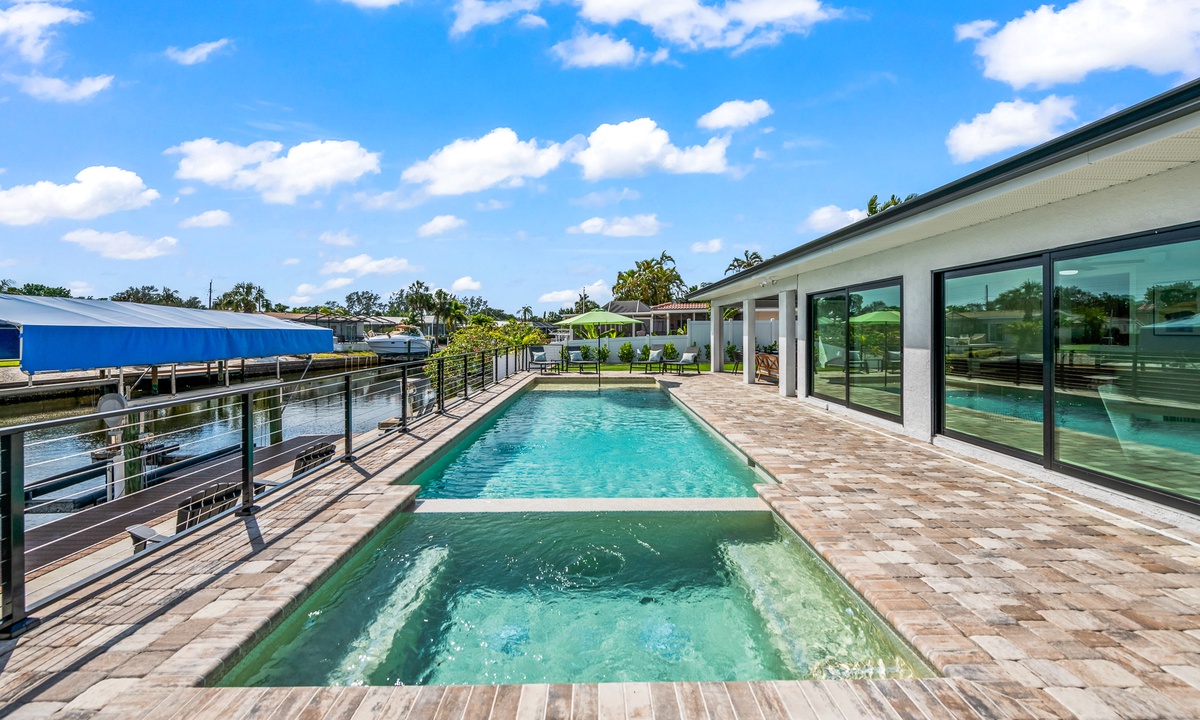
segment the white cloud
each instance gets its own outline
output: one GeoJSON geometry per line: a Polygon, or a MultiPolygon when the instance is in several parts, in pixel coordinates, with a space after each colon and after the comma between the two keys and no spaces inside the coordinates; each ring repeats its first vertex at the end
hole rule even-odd
{"type": "Polygon", "coordinates": [[[836,205],[827,205],[813,211],[806,220],[802,229],[820,232],[830,232],[868,217],[866,210],[856,209],[843,210],[836,205]]]}
{"type": "Polygon", "coordinates": [[[599,217],[594,217],[584,221],[578,225],[567,228],[568,233],[599,234],[614,237],[624,237],[637,236],[641,237],[657,235],[663,225],[657,219],[656,214],[643,214],[630,217],[615,217],[610,220],[599,217]]]}
{"type": "Polygon", "coordinates": [[[479,290],[483,286],[480,282],[475,280],[470,276],[466,276],[456,279],[451,286],[452,292],[475,291],[479,290]]]}
{"type": "Polygon", "coordinates": [[[312,300],[315,295],[344,287],[353,283],[353,279],[348,277],[337,277],[330,279],[321,285],[317,285],[309,283],[303,283],[297,286],[295,293],[289,299],[289,303],[293,305],[305,304],[312,300]]]}
{"type": "Polygon", "coordinates": [[[570,203],[587,207],[618,203],[622,201],[629,200],[633,201],[640,199],[641,195],[638,191],[628,188],[622,188],[620,191],[613,189],[592,192],[580,198],[570,200],[570,203]]]}
{"type": "Polygon", "coordinates": [[[1094,71],[1139,68],[1155,74],[1180,73],[1190,78],[1200,74],[1200,3],[1196,0],[1078,0],[1056,10],[1054,5],[1045,4],[1007,23],[997,31],[998,24],[988,19],[956,27],[956,38],[976,41],[975,53],[983,59],[985,76],[1007,83],[1018,89],[1028,86],[1048,87],[1057,83],[1078,82],[1094,71]]]}
{"type": "Polygon", "coordinates": [[[729,144],[729,138],[712,138],[705,146],[694,146],[682,149],[671,144],[669,134],[648,117],[616,124],[602,124],[587,138],[588,146],[574,155],[572,161],[582,166],[584,177],[590,180],[612,177],[640,176],[653,168],[673,173],[721,173],[727,169],[725,151],[729,144]]]}
{"type": "Polygon", "coordinates": [[[36,99],[57,102],[79,102],[90,98],[110,86],[115,77],[108,75],[82,78],[73,84],[58,78],[44,76],[35,73],[27,76],[4,75],[5,79],[16,84],[22,92],[36,99]]]}
{"type": "Polygon", "coordinates": [[[68,282],[66,286],[74,297],[84,297],[93,295],[95,292],[95,287],[86,281],[77,280],[68,282]]]}
{"type": "Polygon", "coordinates": [[[185,219],[179,223],[179,228],[207,228],[231,225],[232,217],[227,211],[221,210],[210,210],[185,219]]]}
{"type": "Polygon", "coordinates": [[[364,9],[382,9],[400,4],[404,0],[342,0],[343,3],[351,4],[364,9]]]}
{"type": "Polygon", "coordinates": [[[481,211],[494,211],[504,209],[509,207],[513,204],[509,201],[503,201],[496,199],[491,199],[485,202],[477,202],[475,205],[476,210],[481,211]]]}
{"type": "Polygon", "coordinates": [[[528,29],[542,28],[549,27],[547,22],[542,16],[530,13],[524,15],[518,20],[517,25],[520,27],[528,29]]]}
{"type": "Polygon", "coordinates": [[[438,215],[428,222],[422,225],[418,228],[417,233],[420,237],[429,237],[443,234],[466,225],[466,221],[453,215],[438,215]]]}
{"type": "Polygon", "coordinates": [[[86,13],[64,6],[57,2],[17,2],[4,10],[0,10],[0,38],[6,46],[15,49],[21,58],[31,63],[41,63],[44,59],[49,42],[54,34],[52,28],[60,24],[78,24],[90,18],[86,13]]]}
{"type": "Polygon", "coordinates": [[[84,249],[110,259],[127,260],[141,260],[153,258],[173,253],[179,241],[172,237],[165,236],[156,240],[131,234],[127,232],[101,232],[90,229],[80,229],[65,234],[61,240],[77,244],[84,249]]]}
{"type": "Polygon", "coordinates": [[[299,196],[330,189],[336,184],[355,181],[367,173],[379,173],[379,154],[369,152],[355,141],[314,141],[301,143],[292,147],[281,157],[282,143],[261,140],[246,147],[205,137],[167,149],[166,154],[183,154],[175,178],[197,180],[212,185],[237,189],[251,188],[259,192],[266,203],[293,204],[299,196]]]}
{"type": "Polygon", "coordinates": [[[957,163],[967,162],[1007,149],[1038,144],[1061,134],[1065,123],[1075,119],[1073,98],[1050,95],[1037,104],[1019,100],[997,103],[991,111],[977,115],[969,122],[961,122],[951,129],[945,141],[952,158],[957,163]]]}
{"type": "Polygon", "coordinates": [[[336,233],[330,231],[326,231],[321,233],[318,238],[319,242],[332,246],[343,247],[350,247],[356,245],[357,238],[349,234],[347,230],[343,230],[336,233]]]}
{"type": "Polygon", "coordinates": [[[695,242],[690,247],[691,251],[697,253],[715,253],[720,252],[723,248],[723,241],[719,238],[715,238],[705,242],[695,242]]]}
{"type": "Polygon", "coordinates": [[[558,43],[551,47],[551,53],[558,57],[564,67],[573,68],[583,68],[607,66],[634,66],[648,60],[656,64],[665,61],[669,56],[663,48],[652,54],[644,50],[635,48],[629,41],[623,38],[618,39],[606,34],[590,33],[581,29],[571,38],[558,43]]]}
{"type": "Polygon", "coordinates": [[[415,163],[401,174],[405,182],[424,184],[424,191],[431,195],[457,195],[479,191],[494,187],[520,187],[527,178],[540,178],[561,164],[570,148],[554,142],[540,148],[536,140],[521,142],[515,132],[508,128],[497,128],[480,139],[459,139],[432,154],[428,159],[415,163]]]}
{"type": "MultiPolygon", "coordinates": [[[[538,299],[538,303],[552,303],[556,304],[573,303],[580,297],[580,290],[565,290],[553,291],[542,294],[538,299]]],[[[590,299],[602,303],[612,299],[611,288],[602,280],[598,280],[582,289],[588,294],[590,299]]]]}
{"type": "Polygon", "coordinates": [[[756,147],[753,152],[752,157],[757,160],[764,160],[770,158],[770,154],[760,148],[756,147]]]}
{"type": "Polygon", "coordinates": [[[371,274],[392,274],[400,272],[417,272],[423,268],[412,264],[406,258],[392,257],[376,259],[367,254],[361,254],[342,261],[333,261],[325,263],[320,270],[321,275],[350,273],[358,277],[371,274]]]}
{"type": "Polygon", "coordinates": [[[495,24],[503,21],[511,16],[536,10],[542,0],[498,0],[490,2],[483,0],[458,0],[454,7],[456,17],[451,29],[451,35],[460,35],[468,32],[477,26],[495,24]]]}
{"type": "Polygon", "coordinates": [[[758,99],[750,102],[739,100],[727,101],[698,119],[697,125],[702,128],[712,130],[728,128],[735,129],[745,127],[761,120],[775,112],[765,100],[758,99]]]}
{"type": "Polygon", "coordinates": [[[581,16],[591,22],[614,26],[626,21],[633,21],[649,27],[660,38],[690,50],[720,48],[735,48],[739,50],[778,43],[787,34],[806,34],[816,23],[839,17],[840,11],[826,7],[818,0],[733,0],[720,4],[706,5],[697,0],[578,0],[581,16]]]}
{"type": "Polygon", "coordinates": [[[183,50],[173,47],[168,48],[165,53],[168,58],[182,65],[192,65],[205,62],[211,54],[231,44],[229,38],[223,38],[215,41],[202,43],[183,50]]]}
{"type": "Polygon", "coordinates": [[[291,257],[293,258],[287,258],[281,263],[286,266],[297,265],[302,261],[298,258],[291,257]]]}
{"type": "Polygon", "coordinates": [[[60,185],[47,181],[0,190],[0,224],[15,225],[28,225],[51,219],[90,219],[115,212],[142,208],[159,197],[159,192],[146,188],[140,177],[133,172],[114,167],[94,166],[80,171],[75,177],[75,183],[60,185]]]}

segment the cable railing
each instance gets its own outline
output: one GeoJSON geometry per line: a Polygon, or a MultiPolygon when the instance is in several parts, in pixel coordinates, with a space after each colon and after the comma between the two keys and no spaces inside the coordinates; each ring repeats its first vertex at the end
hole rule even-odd
{"type": "Polygon", "coordinates": [[[529,367],[525,347],[503,346],[473,352],[377,366],[319,377],[221,389],[201,395],[136,404],[123,409],[0,428],[0,639],[13,637],[37,625],[32,612],[230,514],[251,515],[259,509],[254,502],[336,461],[351,462],[360,451],[396,433],[403,433],[529,367]]]}

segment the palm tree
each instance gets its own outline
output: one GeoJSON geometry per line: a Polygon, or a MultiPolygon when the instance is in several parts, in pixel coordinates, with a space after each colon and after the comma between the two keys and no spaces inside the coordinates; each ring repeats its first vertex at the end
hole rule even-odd
{"type": "Polygon", "coordinates": [[[456,298],[452,296],[444,309],[447,329],[447,335],[449,335],[452,328],[455,328],[469,321],[469,316],[467,312],[467,305],[456,298]]]}
{"type": "Polygon", "coordinates": [[[674,259],[663,251],[659,257],[636,262],[633,269],[619,272],[613,288],[614,298],[624,300],[638,300],[652,306],[670,301],[679,296],[687,289],[676,267],[674,259]]]}
{"type": "MultiPolygon", "coordinates": [[[[444,323],[450,309],[450,303],[456,298],[444,289],[437,289],[432,295],[430,305],[430,310],[434,317],[435,331],[438,324],[444,323]]],[[[449,328],[445,326],[446,334],[449,335],[449,328]]]]}
{"type": "Polygon", "coordinates": [[[756,251],[745,250],[743,257],[735,257],[726,269],[725,274],[733,272],[739,272],[756,266],[764,262],[762,256],[756,251]]]}
{"type": "Polygon", "coordinates": [[[520,311],[521,315],[523,321],[528,321],[532,317],[533,311],[530,306],[527,305],[522,307],[520,311]]]}
{"type": "Polygon", "coordinates": [[[887,201],[880,205],[878,195],[874,195],[868,200],[867,207],[868,216],[872,216],[898,205],[908,201],[916,197],[916,193],[912,193],[902,199],[893,194],[887,201]]]}
{"type": "Polygon", "coordinates": [[[271,304],[265,294],[265,290],[260,286],[247,282],[238,283],[230,290],[220,296],[214,306],[220,309],[246,313],[264,312],[271,304]]]}

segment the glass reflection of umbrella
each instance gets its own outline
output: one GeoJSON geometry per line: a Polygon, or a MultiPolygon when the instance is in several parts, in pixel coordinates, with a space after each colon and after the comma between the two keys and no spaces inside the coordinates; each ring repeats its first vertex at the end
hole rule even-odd
{"type": "Polygon", "coordinates": [[[849,323],[860,325],[884,325],[884,348],[882,362],[884,377],[884,387],[888,385],[889,347],[889,334],[887,325],[901,325],[901,316],[899,310],[878,310],[861,314],[850,318],[849,323]]]}
{"type": "MultiPolygon", "coordinates": [[[[602,325],[634,325],[641,324],[639,320],[600,309],[595,309],[583,314],[557,322],[556,325],[571,327],[594,327],[602,325]]],[[[600,333],[596,332],[597,348],[597,365],[598,391],[600,387],[600,367],[599,363],[600,339],[600,333]]]]}

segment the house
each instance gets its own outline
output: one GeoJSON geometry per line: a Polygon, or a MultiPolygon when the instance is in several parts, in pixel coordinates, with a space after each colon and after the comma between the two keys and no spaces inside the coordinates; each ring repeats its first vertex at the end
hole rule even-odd
{"type": "MultiPolygon", "coordinates": [[[[688,301],[712,303],[712,318],[735,306],[748,316],[765,306],[779,312],[779,393],[996,463],[1075,477],[1200,512],[1200,203],[1200,82],[1196,80],[778,255],[753,268],[719,280],[690,295],[688,301]]],[[[711,323],[711,347],[724,347],[723,323],[711,323]]],[[[755,359],[747,357],[743,380],[755,382],[755,359]]]]}

